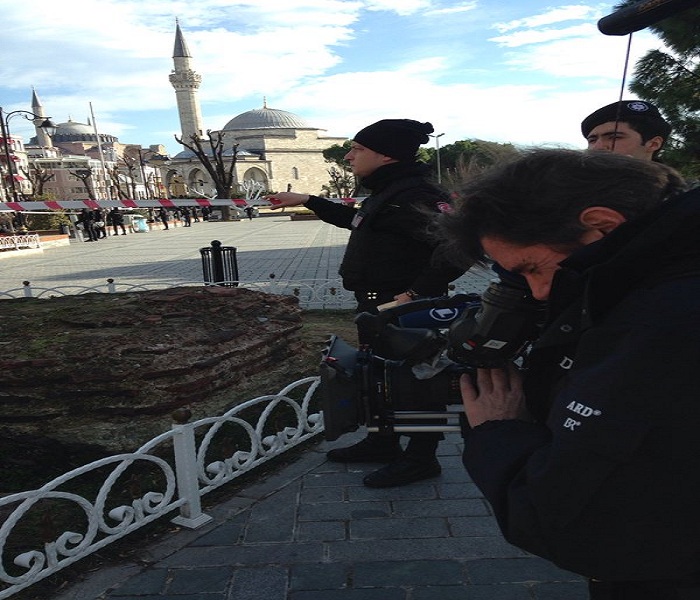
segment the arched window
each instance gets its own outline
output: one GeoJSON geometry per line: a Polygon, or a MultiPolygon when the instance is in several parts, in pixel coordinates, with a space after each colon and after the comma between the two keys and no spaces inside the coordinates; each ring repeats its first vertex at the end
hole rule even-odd
{"type": "Polygon", "coordinates": [[[297,167],[293,167],[292,170],[292,175],[293,179],[298,180],[299,178],[299,171],[297,167]]]}
{"type": "Polygon", "coordinates": [[[242,180],[243,182],[251,180],[257,183],[267,185],[268,180],[266,175],[260,168],[253,167],[246,170],[243,176],[242,180]]]}

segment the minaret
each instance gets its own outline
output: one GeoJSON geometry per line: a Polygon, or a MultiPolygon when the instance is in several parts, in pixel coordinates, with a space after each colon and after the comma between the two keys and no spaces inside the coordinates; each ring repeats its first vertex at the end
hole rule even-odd
{"type": "Polygon", "coordinates": [[[169,76],[170,82],[175,89],[182,134],[182,140],[187,143],[191,142],[191,136],[202,137],[202,120],[201,111],[197,96],[197,91],[201,83],[201,76],[191,68],[191,56],[178,22],[176,19],[176,35],[173,55],[174,69],[169,76]]]}
{"type": "Polygon", "coordinates": [[[46,148],[52,148],[53,144],[50,136],[49,136],[44,128],[40,127],[46,120],[44,109],[34,89],[32,89],[32,111],[37,117],[32,120],[35,127],[37,145],[46,148]]]}

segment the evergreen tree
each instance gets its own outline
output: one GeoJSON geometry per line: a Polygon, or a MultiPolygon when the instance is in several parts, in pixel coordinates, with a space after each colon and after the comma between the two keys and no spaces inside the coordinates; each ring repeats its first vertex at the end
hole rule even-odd
{"type": "Polygon", "coordinates": [[[330,196],[341,197],[351,197],[355,194],[357,186],[357,180],[352,172],[348,163],[344,158],[350,149],[351,141],[347,140],[341,145],[336,144],[322,151],[325,161],[331,165],[328,170],[330,179],[328,184],[323,186],[323,190],[330,196]]]}
{"type": "MultiPolygon", "coordinates": [[[[687,9],[648,28],[659,36],[666,46],[664,50],[651,50],[636,63],[629,89],[641,98],[657,105],[674,128],[663,154],[663,161],[676,168],[689,178],[700,178],[700,79],[700,7],[687,9]]],[[[624,0],[615,9],[625,8],[636,4],[639,0],[624,0]]]]}

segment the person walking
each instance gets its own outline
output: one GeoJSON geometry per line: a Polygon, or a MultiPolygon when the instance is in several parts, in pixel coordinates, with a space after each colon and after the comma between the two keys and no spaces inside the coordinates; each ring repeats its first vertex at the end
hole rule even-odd
{"type": "Polygon", "coordinates": [[[158,217],[164,226],[164,229],[167,230],[169,229],[168,220],[168,214],[167,210],[163,207],[160,207],[158,211],[158,217]]]}
{"type": "Polygon", "coordinates": [[[97,208],[92,211],[92,217],[94,229],[97,235],[98,239],[103,239],[107,238],[106,219],[105,215],[104,210],[100,208],[97,208]]]}
{"type": "Polygon", "coordinates": [[[111,223],[113,230],[113,235],[118,235],[118,228],[121,228],[121,235],[127,235],[125,226],[124,221],[124,217],[120,211],[118,207],[114,207],[109,212],[108,217],[111,221],[111,223]]]}
{"type": "Polygon", "coordinates": [[[191,225],[191,212],[189,207],[185,206],[181,207],[181,212],[184,224],[184,227],[190,227],[191,225]]]}
{"type": "Polygon", "coordinates": [[[86,242],[98,241],[98,234],[96,230],[92,212],[86,208],[82,208],[75,223],[80,226],[83,231],[87,236],[88,239],[84,240],[86,242]]]}
{"type": "MultiPolygon", "coordinates": [[[[415,159],[420,144],[427,143],[434,129],[431,124],[408,119],[383,119],[364,128],[355,135],[346,158],[353,172],[372,193],[356,208],[311,195],[294,192],[282,192],[266,196],[274,210],[303,204],[327,223],[352,230],[340,268],[344,288],[354,291],[358,312],[376,313],[380,305],[393,301],[404,303],[423,297],[446,296],[449,283],[463,274],[464,270],[449,263],[427,231],[431,219],[448,206],[449,198],[445,191],[430,182],[428,167],[415,159]]],[[[442,470],[435,454],[443,435],[439,433],[412,433],[404,451],[398,434],[371,433],[357,444],[328,451],[329,460],[340,462],[383,462],[388,464],[363,478],[368,487],[393,487],[438,476],[442,470]]],[[[359,327],[358,334],[360,344],[372,344],[372,334],[359,327]]]]}

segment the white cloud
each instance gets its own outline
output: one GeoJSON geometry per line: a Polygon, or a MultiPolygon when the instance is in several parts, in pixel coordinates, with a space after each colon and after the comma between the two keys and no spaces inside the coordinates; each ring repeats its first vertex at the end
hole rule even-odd
{"type": "MultiPolygon", "coordinates": [[[[613,79],[621,81],[623,73],[627,48],[627,37],[592,36],[557,40],[550,43],[537,44],[507,56],[504,64],[518,71],[527,71],[570,80],[577,79],[585,86],[585,79],[595,79],[602,81],[613,79]]],[[[662,47],[661,43],[649,34],[640,34],[634,40],[631,50],[630,65],[634,65],[638,59],[652,47],[662,47]]]]}
{"type": "Polygon", "coordinates": [[[436,8],[426,11],[426,16],[434,17],[437,16],[451,15],[473,11],[478,8],[478,1],[474,1],[450,7],[436,8]]]}
{"type": "Polygon", "coordinates": [[[567,39],[584,36],[593,32],[593,26],[589,24],[583,24],[560,29],[547,29],[519,31],[506,35],[491,38],[488,40],[506,47],[516,47],[562,39],[567,39]]]}
{"type": "Polygon", "coordinates": [[[431,8],[433,2],[430,0],[366,0],[365,5],[368,10],[377,11],[391,11],[401,15],[407,15],[431,8]]]}
{"type": "MultiPolygon", "coordinates": [[[[439,0],[154,0],[72,0],[70,11],[55,11],[55,0],[34,0],[31,12],[18,7],[4,10],[3,62],[0,66],[0,95],[4,110],[24,109],[35,85],[48,113],[61,123],[69,117],[85,123],[92,100],[101,130],[128,139],[121,141],[172,144],[172,131],[179,128],[174,94],[168,79],[177,16],[193,56],[193,68],[204,77],[199,93],[206,128],[218,129],[238,113],[261,106],[264,95],[271,107],[292,111],[333,135],[348,136],[371,121],[394,115],[429,121],[446,134],[441,144],[473,136],[500,141],[579,141],[578,122],[588,112],[615,99],[624,61],[626,39],[601,35],[594,26],[601,5],[569,4],[544,10],[544,0],[520,0],[516,3],[439,0]]],[[[647,32],[635,33],[631,63],[657,41],[647,32]]]]}
{"type": "Polygon", "coordinates": [[[552,9],[544,13],[504,23],[496,23],[493,27],[499,31],[504,32],[522,28],[531,28],[554,24],[572,20],[590,20],[595,17],[596,13],[592,7],[581,5],[572,5],[552,9]]]}

